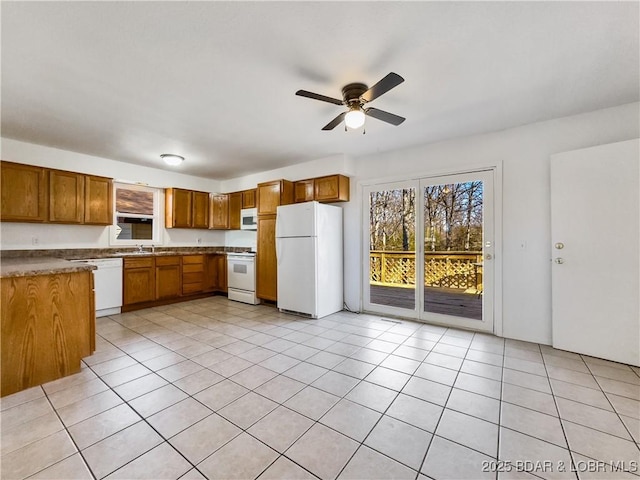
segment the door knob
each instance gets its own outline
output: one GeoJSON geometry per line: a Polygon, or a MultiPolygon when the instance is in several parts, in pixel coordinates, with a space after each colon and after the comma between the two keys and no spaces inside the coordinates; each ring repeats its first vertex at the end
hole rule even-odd
{"type": "Polygon", "coordinates": [[[562,264],[564,263],[564,259],[560,257],[559,257],[554,260],[556,264],[562,264]]]}
{"type": "Polygon", "coordinates": [[[559,243],[555,243],[555,245],[554,245],[556,249],[560,250],[564,248],[564,244],[561,242],[557,242],[559,243]]]}
{"type": "Polygon", "coordinates": [[[485,257],[486,260],[491,260],[493,258],[491,254],[486,254],[485,257]]]}

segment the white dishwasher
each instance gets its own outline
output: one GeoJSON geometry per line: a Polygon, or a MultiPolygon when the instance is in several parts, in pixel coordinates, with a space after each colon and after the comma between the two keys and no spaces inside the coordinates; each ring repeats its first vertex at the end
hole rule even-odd
{"type": "Polygon", "coordinates": [[[72,260],[75,262],[81,262],[96,266],[97,270],[93,270],[94,278],[95,301],[96,317],[99,317],[121,313],[123,286],[123,262],[122,258],[102,258],[98,259],[72,260]]]}

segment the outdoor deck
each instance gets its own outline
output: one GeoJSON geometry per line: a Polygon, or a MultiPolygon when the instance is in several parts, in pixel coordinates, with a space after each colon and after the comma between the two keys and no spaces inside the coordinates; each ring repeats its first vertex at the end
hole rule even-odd
{"type": "MultiPolygon", "coordinates": [[[[439,287],[425,287],[425,311],[434,313],[451,315],[480,320],[482,316],[482,296],[466,293],[458,289],[451,289],[439,287]]],[[[370,285],[370,295],[371,303],[409,309],[413,310],[414,306],[415,290],[411,288],[405,288],[388,286],[370,285]]]]}

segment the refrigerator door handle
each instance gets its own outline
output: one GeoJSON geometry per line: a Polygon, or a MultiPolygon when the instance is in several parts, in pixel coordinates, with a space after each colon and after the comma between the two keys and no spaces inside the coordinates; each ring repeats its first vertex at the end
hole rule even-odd
{"type": "Polygon", "coordinates": [[[282,262],[281,261],[283,257],[283,252],[282,243],[280,238],[276,237],[275,242],[276,240],[276,253],[277,265],[280,266],[282,262]]]}

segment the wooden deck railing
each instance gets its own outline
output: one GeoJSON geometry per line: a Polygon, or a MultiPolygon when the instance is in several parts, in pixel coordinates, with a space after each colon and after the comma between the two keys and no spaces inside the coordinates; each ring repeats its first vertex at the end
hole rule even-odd
{"type": "MultiPolygon", "coordinates": [[[[442,287],[465,290],[471,288],[482,291],[482,252],[454,251],[446,251],[444,252],[425,252],[425,286],[442,287]]],[[[378,251],[370,251],[370,284],[410,288],[414,288],[416,280],[415,252],[409,251],[378,251]]]]}

